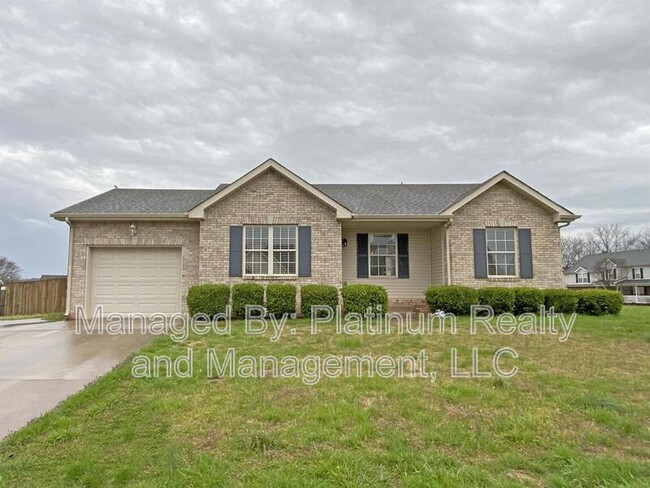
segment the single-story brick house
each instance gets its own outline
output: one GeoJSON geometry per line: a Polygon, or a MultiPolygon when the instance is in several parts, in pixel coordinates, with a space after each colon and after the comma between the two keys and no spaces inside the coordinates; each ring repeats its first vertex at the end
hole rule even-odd
{"type": "Polygon", "coordinates": [[[185,311],[185,298],[189,287],[200,283],[277,282],[330,284],[338,287],[352,283],[375,283],[386,287],[391,303],[411,304],[422,300],[424,290],[432,284],[459,284],[477,287],[495,286],[565,287],[560,258],[560,228],[580,217],[504,171],[479,184],[311,184],[270,158],[232,183],[205,190],[114,189],[51,214],[53,218],[69,223],[69,275],[68,312],[73,315],[78,305],[85,308],[87,316],[100,304],[106,312],[171,313],[185,311]]]}

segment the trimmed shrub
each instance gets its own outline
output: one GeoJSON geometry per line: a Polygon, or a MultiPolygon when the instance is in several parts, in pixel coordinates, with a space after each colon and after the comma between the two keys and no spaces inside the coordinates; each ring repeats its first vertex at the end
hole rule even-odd
{"type": "MultiPolygon", "coordinates": [[[[303,316],[307,317],[311,317],[311,306],[331,306],[334,310],[338,303],[338,291],[336,287],[327,285],[303,285],[300,290],[301,296],[301,311],[303,316]]],[[[325,312],[320,312],[320,316],[325,316],[325,312]]]]}
{"type": "Polygon", "coordinates": [[[545,295],[545,306],[548,310],[553,306],[555,313],[572,313],[576,311],[577,303],[578,299],[576,293],[570,290],[562,289],[548,289],[544,291],[545,295]]]}
{"type": "Polygon", "coordinates": [[[246,305],[264,306],[264,288],[262,285],[255,283],[240,283],[232,285],[232,312],[234,317],[240,318],[244,318],[246,313],[246,305]]]}
{"type": "Polygon", "coordinates": [[[515,302],[515,294],[512,288],[498,287],[486,287],[478,289],[479,304],[489,306],[493,309],[495,314],[508,313],[513,313],[515,302]]]}
{"type": "Polygon", "coordinates": [[[270,314],[274,314],[277,316],[281,316],[284,314],[294,314],[296,310],[296,286],[289,284],[269,284],[266,289],[267,312],[270,314]]]}
{"type": "Polygon", "coordinates": [[[204,284],[192,286],[187,293],[186,302],[188,307],[188,311],[191,316],[198,314],[204,314],[208,316],[212,319],[217,313],[225,313],[230,297],[230,289],[228,285],[222,284],[204,284]]]}
{"type": "Polygon", "coordinates": [[[623,295],[619,292],[610,290],[598,289],[596,290],[580,290],[574,293],[577,295],[577,312],[581,314],[592,315],[601,315],[610,314],[614,315],[620,313],[623,305],[623,295]]]}
{"type": "Polygon", "coordinates": [[[534,288],[522,287],[512,289],[514,292],[514,313],[518,314],[527,313],[539,313],[540,308],[545,302],[545,295],[544,290],[534,288]]]}
{"type": "Polygon", "coordinates": [[[342,289],[343,307],[347,313],[364,313],[370,308],[373,313],[386,313],[388,310],[388,296],[384,287],[376,285],[366,284],[354,284],[345,286],[342,289]]]}
{"type": "Polygon", "coordinates": [[[447,313],[452,313],[458,315],[469,315],[471,305],[479,305],[478,294],[476,290],[468,287],[454,285],[430,286],[425,292],[425,298],[431,312],[435,312],[441,310],[447,313]]]}

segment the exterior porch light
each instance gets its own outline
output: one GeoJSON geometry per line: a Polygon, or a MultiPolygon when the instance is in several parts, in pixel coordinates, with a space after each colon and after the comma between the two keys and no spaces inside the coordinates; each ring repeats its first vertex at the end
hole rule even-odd
{"type": "Polygon", "coordinates": [[[347,238],[343,238],[342,241],[342,245],[343,247],[347,247],[348,243],[348,242],[347,238]]]}
{"type": "Polygon", "coordinates": [[[130,228],[130,235],[131,237],[135,237],[137,234],[137,228],[135,224],[133,223],[131,223],[130,228]]]}

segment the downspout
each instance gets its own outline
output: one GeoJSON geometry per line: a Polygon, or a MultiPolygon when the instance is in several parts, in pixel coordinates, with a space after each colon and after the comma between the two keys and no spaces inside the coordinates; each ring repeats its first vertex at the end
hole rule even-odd
{"type": "Polygon", "coordinates": [[[73,227],[69,218],[66,216],[65,221],[69,227],[69,233],[68,256],[67,276],[66,295],[66,304],[65,317],[66,319],[70,316],[71,296],[72,269],[73,231],[73,227]]]}
{"type": "Polygon", "coordinates": [[[451,258],[450,253],[449,236],[448,229],[452,223],[452,218],[444,225],[445,241],[446,268],[447,280],[447,285],[451,285],[451,258]]]}

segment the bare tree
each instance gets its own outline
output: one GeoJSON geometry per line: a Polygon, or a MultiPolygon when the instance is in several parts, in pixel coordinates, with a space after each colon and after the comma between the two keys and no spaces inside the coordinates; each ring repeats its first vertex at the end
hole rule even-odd
{"type": "Polygon", "coordinates": [[[599,252],[613,252],[624,251],[634,249],[637,238],[629,229],[621,226],[619,222],[611,224],[597,225],[590,234],[598,248],[599,252]]]}
{"type": "Polygon", "coordinates": [[[0,256],[0,280],[5,282],[13,280],[17,280],[21,278],[21,274],[22,270],[16,263],[3,256],[0,256]]]}
{"type": "Polygon", "coordinates": [[[650,249],[650,227],[647,226],[637,234],[636,245],[637,249],[650,249]]]}
{"type": "Polygon", "coordinates": [[[562,265],[563,269],[567,269],[572,266],[587,254],[587,240],[583,234],[573,234],[572,235],[562,236],[561,243],[562,265]]]}
{"type": "Polygon", "coordinates": [[[591,274],[591,279],[592,283],[605,288],[614,288],[616,283],[620,277],[618,275],[618,271],[615,263],[609,259],[603,259],[595,265],[591,274]]]}

